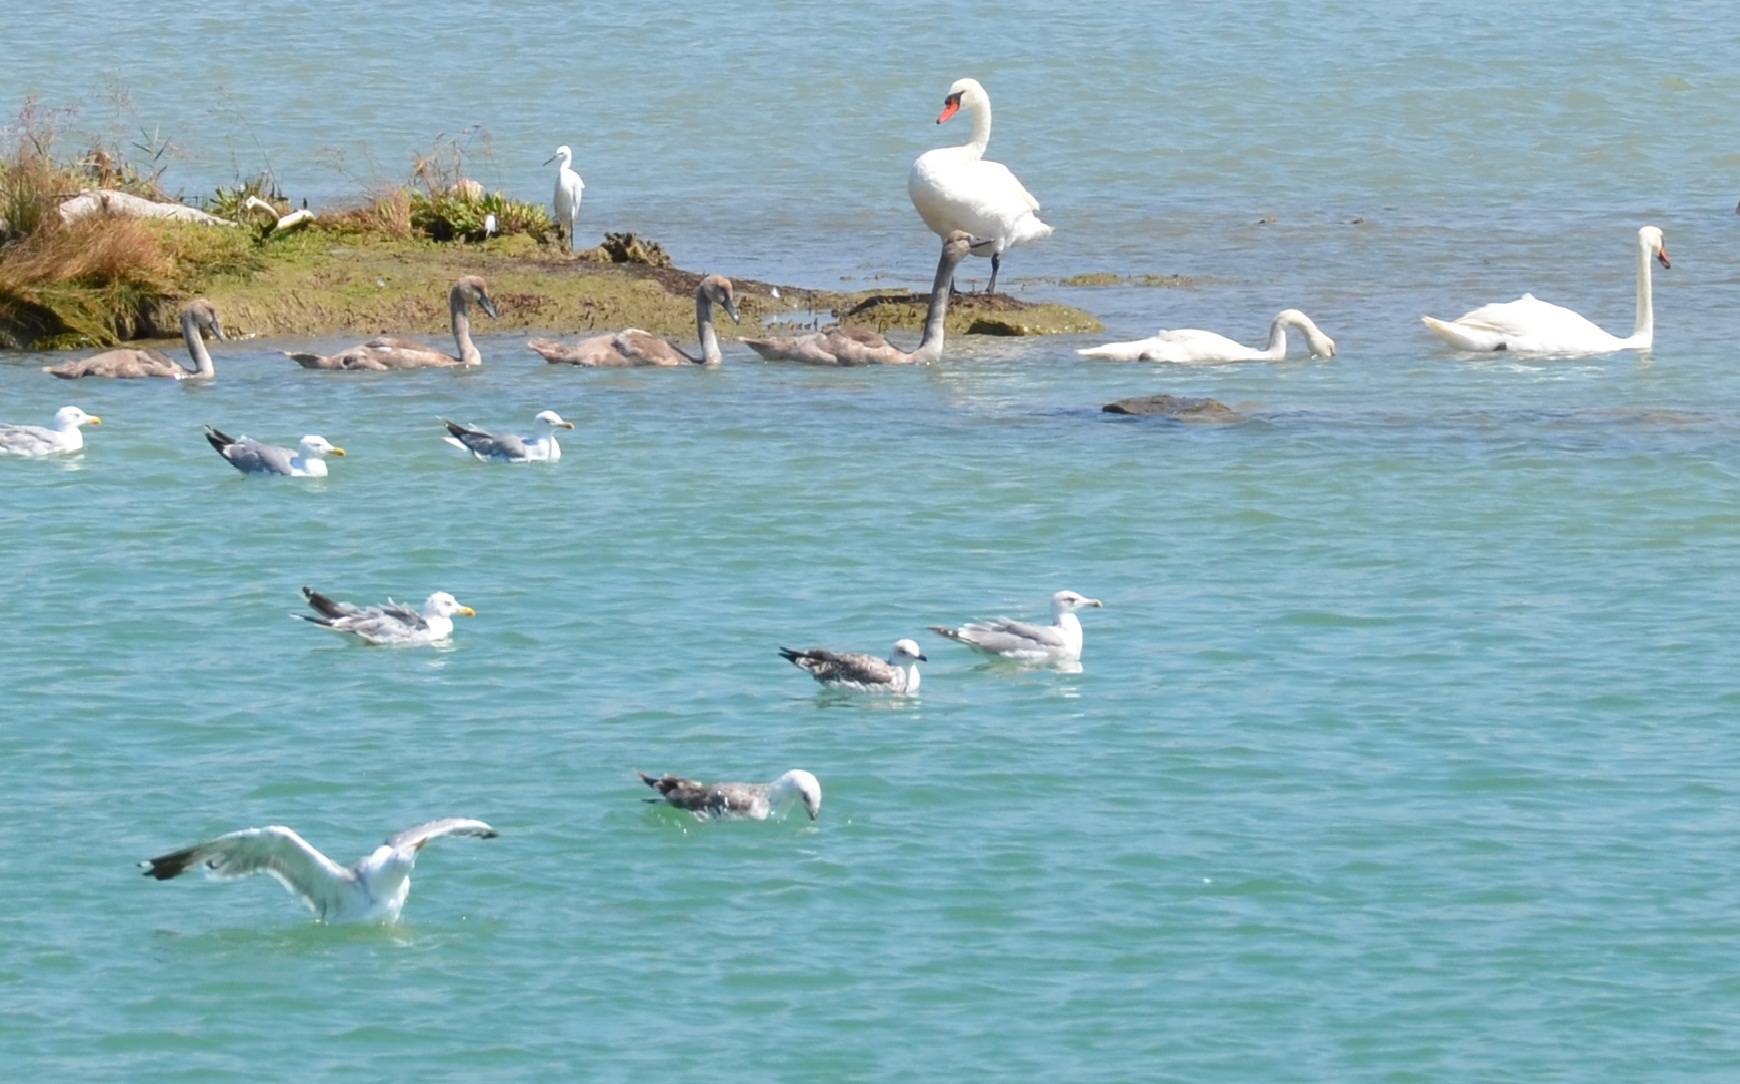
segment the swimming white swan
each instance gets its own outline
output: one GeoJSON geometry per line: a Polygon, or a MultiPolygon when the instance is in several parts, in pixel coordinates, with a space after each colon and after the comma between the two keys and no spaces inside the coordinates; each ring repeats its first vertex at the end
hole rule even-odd
{"type": "Polygon", "coordinates": [[[933,149],[916,158],[908,182],[909,198],[928,227],[944,238],[957,229],[994,244],[985,252],[975,251],[975,255],[991,255],[992,273],[986,292],[994,292],[1003,252],[1011,246],[1048,237],[1054,230],[1035,215],[1040,205],[1005,165],[984,159],[993,120],[988,95],[976,80],[964,77],[952,85],[936,123],[942,124],[964,108],[972,116],[972,135],[965,145],[933,149]]]}
{"type": "Polygon", "coordinates": [[[202,331],[222,341],[225,337],[217,312],[210,302],[203,299],[194,299],[183,309],[180,319],[183,340],[194,365],[186,368],[160,350],[128,348],[115,349],[54,367],[45,367],[45,371],[61,379],[100,378],[127,379],[160,378],[179,380],[191,378],[210,378],[215,376],[215,368],[201,336],[202,331]]]}
{"type": "Polygon", "coordinates": [[[1488,304],[1449,322],[1423,315],[1422,320],[1431,331],[1458,349],[1469,351],[1562,355],[1593,355],[1625,350],[1647,351],[1652,347],[1654,327],[1650,259],[1658,259],[1665,269],[1672,268],[1660,228],[1648,224],[1638,230],[1635,331],[1624,339],[1609,333],[1572,310],[1540,300],[1528,293],[1513,302],[1488,304]]]}
{"type": "Polygon", "coordinates": [[[552,201],[555,221],[565,243],[572,249],[584,186],[582,178],[571,166],[573,156],[570,148],[563,144],[544,164],[560,161],[552,201]]]}
{"type": "Polygon", "coordinates": [[[1125,361],[1148,361],[1178,363],[1211,363],[1282,360],[1287,354],[1287,327],[1295,327],[1304,334],[1310,352],[1313,356],[1334,357],[1336,349],[1334,340],[1326,335],[1299,309],[1286,309],[1277,314],[1271,322],[1267,345],[1261,349],[1250,347],[1213,332],[1193,329],[1163,330],[1148,339],[1109,343],[1075,351],[1080,356],[1125,361]]]}
{"type": "Polygon", "coordinates": [[[11,423],[0,423],[0,455],[11,455],[23,457],[37,457],[78,451],[85,445],[80,427],[87,424],[101,426],[102,419],[75,406],[65,406],[56,411],[50,427],[11,423]]]}
{"type": "Polygon", "coordinates": [[[465,276],[456,281],[449,294],[450,327],[459,352],[455,357],[421,342],[393,337],[380,337],[352,347],[338,354],[325,356],[298,352],[284,352],[304,368],[328,370],[389,370],[437,367],[470,367],[482,365],[481,355],[471,339],[469,309],[476,302],[490,318],[497,318],[497,311],[483,279],[477,276],[465,276]]]}

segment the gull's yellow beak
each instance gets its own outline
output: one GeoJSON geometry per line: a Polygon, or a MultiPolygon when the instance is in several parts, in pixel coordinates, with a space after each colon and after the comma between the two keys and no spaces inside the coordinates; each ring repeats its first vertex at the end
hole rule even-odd
{"type": "Polygon", "coordinates": [[[334,446],[331,451],[332,456],[344,457],[348,455],[343,447],[334,446]]]}
{"type": "Polygon", "coordinates": [[[100,426],[103,422],[101,416],[89,415],[87,419],[88,420],[88,424],[100,426]]]}
{"type": "Polygon", "coordinates": [[[467,617],[476,617],[476,612],[471,606],[460,606],[456,612],[459,615],[467,617]]]}
{"type": "Polygon", "coordinates": [[[575,429],[574,423],[566,421],[559,423],[559,427],[570,430],[575,429]]]}

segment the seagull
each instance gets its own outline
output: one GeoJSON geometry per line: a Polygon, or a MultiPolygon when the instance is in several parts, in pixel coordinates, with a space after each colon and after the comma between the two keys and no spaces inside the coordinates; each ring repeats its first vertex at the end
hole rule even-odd
{"type": "Polygon", "coordinates": [[[782,657],[810,675],[825,688],[867,692],[880,692],[911,695],[917,692],[921,681],[917,661],[928,661],[917,643],[910,639],[901,639],[894,644],[890,655],[886,660],[862,652],[836,653],[821,649],[798,651],[783,647],[779,649],[782,657]]]}
{"type": "Polygon", "coordinates": [[[707,784],[669,774],[657,778],[638,771],[640,779],[660,794],[661,798],[645,799],[650,802],[663,801],[677,808],[691,812],[698,821],[747,819],[766,820],[775,810],[794,798],[800,798],[812,822],[818,818],[822,800],[821,786],[815,776],[807,771],[795,769],[786,772],[770,783],[721,783],[707,784]]]}
{"type": "Polygon", "coordinates": [[[1074,611],[1086,607],[1103,607],[1103,602],[1064,589],[1052,595],[1052,625],[1040,626],[1006,618],[966,624],[956,628],[931,625],[931,630],[988,655],[1023,661],[1058,661],[1079,659],[1083,645],[1083,629],[1074,611]]]}
{"type": "Polygon", "coordinates": [[[447,817],[398,832],[350,868],[341,867],[290,828],[276,825],[235,831],[200,844],[138,863],[146,875],[161,881],[172,879],[198,865],[213,879],[232,880],[263,872],[271,875],[311,910],[318,921],[329,923],[366,921],[396,923],[410,891],[410,877],[419,852],[430,841],[447,835],[496,839],[498,832],[480,820],[447,817]]]}
{"type": "Polygon", "coordinates": [[[533,438],[510,434],[498,437],[479,429],[470,428],[445,419],[440,419],[450,435],[444,438],[447,443],[468,452],[479,461],[510,462],[554,462],[560,459],[561,450],[553,431],[558,428],[573,430],[574,426],[554,411],[546,410],[535,415],[534,421],[542,425],[545,431],[533,438]]]}
{"type": "Polygon", "coordinates": [[[296,449],[264,444],[246,436],[233,437],[207,424],[204,428],[206,438],[216,452],[242,473],[324,478],[329,474],[324,456],[346,457],[347,453],[342,447],[334,446],[323,437],[310,434],[302,437],[296,449]]]}
{"type": "Polygon", "coordinates": [[[32,458],[77,451],[85,445],[80,427],[84,425],[102,425],[102,419],[75,406],[64,406],[56,412],[50,427],[0,422],[0,454],[32,458]]]}
{"type": "Polygon", "coordinates": [[[476,616],[472,607],[462,605],[448,592],[437,592],[429,596],[420,613],[390,599],[383,606],[359,607],[347,602],[339,602],[304,585],[302,591],[309,604],[321,616],[311,616],[297,613],[290,616],[339,632],[352,634],[368,643],[377,645],[412,646],[448,641],[453,631],[452,615],[476,616]]]}

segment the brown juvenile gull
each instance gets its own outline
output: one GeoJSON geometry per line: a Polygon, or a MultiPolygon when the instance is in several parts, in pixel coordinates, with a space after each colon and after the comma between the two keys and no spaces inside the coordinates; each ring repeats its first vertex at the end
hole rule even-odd
{"type": "Polygon", "coordinates": [[[37,457],[78,451],[85,445],[80,426],[102,424],[101,417],[89,414],[75,406],[63,406],[55,414],[49,427],[11,423],[0,423],[0,454],[24,457],[37,457]]]}
{"type": "Polygon", "coordinates": [[[723,358],[713,320],[713,306],[720,305],[735,322],[740,322],[733,284],[724,276],[708,275],[701,280],[696,289],[697,332],[702,352],[698,358],[688,354],[668,339],[632,328],[616,333],[593,336],[571,346],[549,339],[530,340],[527,346],[551,364],[568,364],[584,367],[674,367],[694,364],[713,366],[721,364],[723,358]]]}
{"type": "Polygon", "coordinates": [[[535,415],[534,421],[545,428],[538,436],[526,437],[513,434],[494,435],[482,430],[461,425],[445,419],[441,419],[449,434],[444,441],[467,452],[480,461],[511,462],[556,462],[562,454],[554,432],[558,427],[571,430],[575,427],[554,411],[546,410],[535,415]]]}
{"type": "Polygon", "coordinates": [[[302,436],[296,449],[265,444],[245,436],[235,437],[208,425],[204,429],[207,440],[219,455],[244,474],[265,474],[298,477],[327,477],[328,470],[324,457],[328,455],[343,457],[347,455],[345,449],[331,444],[323,437],[312,434],[302,436]]]}
{"type": "Polygon", "coordinates": [[[389,599],[384,605],[365,607],[335,600],[304,585],[302,593],[319,617],[296,613],[291,616],[337,632],[354,635],[372,645],[416,646],[446,641],[452,636],[454,615],[475,616],[475,609],[461,604],[448,592],[436,592],[429,596],[420,612],[389,599]]]}
{"type": "Polygon", "coordinates": [[[1079,659],[1083,645],[1083,629],[1074,611],[1086,607],[1103,607],[1102,600],[1089,598],[1072,591],[1062,590],[1052,596],[1052,624],[1048,626],[1035,625],[1003,617],[992,621],[969,623],[956,628],[930,626],[933,631],[988,655],[1023,661],[1058,661],[1079,659]]]}
{"type": "Polygon", "coordinates": [[[953,231],[945,238],[931,293],[921,341],[915,350],[907,352],[890,343],[882,334],[866,329],[834,325],[819,331],[793,336],[741,339],[743,343],[767,360],[838,366],[931,363],[940,359],[944,347],[946,314],[956,269],[978,242],[964,231],[953,231]]]}
{"type": "Polygon", "coordinates": [[[497,318],[497,311],[481,276],[465,276],[456,281],[449,294],[450,325],[459,353],[455,357],[421,342],[391,337],[378,337],[333,355],[292,352],[284,352],[304,368],[328,370],[392,370],[437,367],[474,367],[482,364],[482,356],[471,340],[469,309],[474,302],[491,318],[497,318]]]}
{"type": "Polygon", "coordinates": [[[160,350],[128,348],[110,350],[55,367],[45,367],[45,371],[61,379],[102,378],[125,379],[162,378],[177,380],[214,377],[216,370],[201,335],[202,331],[221,341],[225,336],[216,310],[207,299],[195,299],[184,308],[180,320],[183,341],[194,364],[192,368],[185,367],[160,350]]]}
{"type": "Polygon", "coordinates": [[[669,774],[658,778],[639,771],[640,779],[660,794],[661,799],[645,799],[651,802],[663,801],[677,808],[691,812],[698,821],[745,819],[764,820],[789,801],[800,798],[812,822],[818,818],[822,800],[821,786],[815,776],[804,770],[795,769],[786,772],[770,783],[719,783],[707,784],[669,774]]]}
{"type": "Polygon", "coordinates": [[[319,922],[397,922],[409,893],[411,875],[419,852],[429,841],[449,835],[496,839],[499,833],[483,821],[448,817],[400,831],[348,869],[340,866],[287,827],[277,825],[239,830],[191,847],[138,863],[146,875],[162,882],[198,866],[212,879],[235,880],[259,873],[268,873],[309,908],[319,922]]]}
{"type": "Polygon", "coordinates": [[[920,677],[917,661],[928,661],[916,642],[910,639],[901,639],[894,644],[890,656],[885,660],[871,654],[857,652],[837,653],[821,649],[798,651],[783,647],[779,649],[782,657],[810,675],[820,684],[831,689],[911,695],[919,691],[920,677]]]}

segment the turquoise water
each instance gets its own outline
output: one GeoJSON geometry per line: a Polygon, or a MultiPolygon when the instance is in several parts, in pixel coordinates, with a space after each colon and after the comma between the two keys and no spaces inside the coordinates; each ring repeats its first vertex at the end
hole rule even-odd
{"type": "Polygon", "coordinates": [[[772,1079],[1729,1080],[1736,1060],[1735,750],[1740,383],[1733,375],[1736,54],[1718,7],[1239,5],[1157,9],[902,3],[845,13],[800,6],[622,12],[380,5],[347,28],[303,4],[258,21],[209,9],[126,26],[67,5],[58,31],[9,43],[0,90],[95,102],[103,73],[119,69],[140,116],[185,144],[173,176],[192,191],[226,179],[259,139],[293,193],[345,190],[317,149],[396,164],[440,129],[485,123],[504,187],[543,197],[554,143],[573,143],[588,184],[584,224],[669,238],[681,264],[782,281],[923,281],[935,252],[902,189],[912,155],[958,132],[930,124],[950,80],[976,73],[999,109],[991,146],[1039,195],[1058,234],[1005,265],[1026,294],[1083,304],[1119,339],[1186,324],[1257,339],[1276,308],[1301,306],[1341,345],[1336,360],[1189,372],[1078,361],[1083,338],[961,341],[929,369],[820,372],[760,364],[733,347],[719,372],[579,373],[539,365],[518,337],[484,336],[481,372],[345,376],[298,371],[262,340],[220,344],[210,387],[52,382],[39,355],[0,356],[0,417],[36,421],[70,401],[106,417],[69,463],[0,461],[0,678],[9,710],[0,732],[0,1064],[20,1079],[621,1079],[748,1070],[772,1079]],[[424,853],[403,924],[392,930],[313,927],[274,884],[151,883],[131,863],[241,825],[286,822],[347,863],[396,828],[447,813],[487,818],[501,839],[442,841],[424,853]],[[1466,361],[1437,350],[1416,319],[1532,291],[1629,331],[1634,230],[1661,224],[1676,266],[1657,275],[1657,350],[1580,362],[1466,361]],[[826,788],[819,824],[699,825],[643,803],[632,769],[751,779],[810,768],[826,788]],[[445,651],[361,649],[289,619],[304,582],[359,601],[448,590],[479,610],[445,651]],[[1081,673],[985,667],[923,626],[1001,613],[1036,616],[1058,587],[1094,594],[1081,673]],[[932,655],[917,702],[830,701],[774,653],[780,643],[878,650],[910,634],[932,655]],[[554,468],[486,467],[440,444],[437,414],[508,428],[549,406],[579,424],[554,468]],[[204,446],[203,422],[280,441],[314,430],[350,449],[320,483],[244,480],[204,446]],[[1101,416],[1100,403],[1149,390],[1215,396],[1244,410],[1243,425],[1189,428],[1101,416]],[[1044,278],[1100,269],[1199,275],[1195,288],[1064,290],[1044,278]],[[319,78],[353,53],[383,67],[378,79],[319,78]],[[433,102],[426,66],[462,53],[433,102]],[[649,80],[628,61],[686,51],[649,80]],[[195,44],[209,51],[205,78],[184,77],[195,44]]]}

